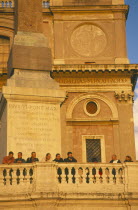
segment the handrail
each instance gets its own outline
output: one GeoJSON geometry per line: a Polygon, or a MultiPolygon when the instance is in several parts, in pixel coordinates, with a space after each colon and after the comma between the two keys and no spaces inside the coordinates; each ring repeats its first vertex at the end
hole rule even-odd
{"type": "Polygon", "coordinates": [[[134,191],[138,196],[138,181],[137,177],[138,171],[138,163],[126,163],[120,164],[90,163],[73,163],[44,163],[36,162],[38,163],[13,164],[9,165],[3,164],[0,165],[0,200],[2,199],[1,195],[6,197],[10,199],[12,197],[13,201],[17,196],[24,195],[26,199],[26,195],[30,194],[38,196],[38,192],[45,193],[53,193],[58,196],[63,195],[69,194],[73,194],[77,193],[77,196],[88,195],[88,194],[92,196],[96,193],[100,193],[101,195],[110,194],[114,195],[121,194],[123,195],[134,191]]]}

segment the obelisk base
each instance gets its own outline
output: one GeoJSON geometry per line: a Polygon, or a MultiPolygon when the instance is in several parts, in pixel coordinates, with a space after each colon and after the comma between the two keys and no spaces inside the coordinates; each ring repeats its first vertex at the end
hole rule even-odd
{"type": "Polygon", "coordinates": [[[60,90],[44,89],[16,87],[8,87],[4,86],[3,89],[3,97],[0,110],[1,110],[2,127],[1,140],[1,155],[0,160],[4,156],[10,151],[14,152],[16,157],[18,152],[22,152],[25,159],[30,156],[31,152],[35,151],[37,153],[37,157],[41,160],[48,152],[52,154],[52,158],[54,158],[56,153],[61,153],[61,139],[60,116],[60,105],[64,100],[66,96],[64,91],[60,90]]]}

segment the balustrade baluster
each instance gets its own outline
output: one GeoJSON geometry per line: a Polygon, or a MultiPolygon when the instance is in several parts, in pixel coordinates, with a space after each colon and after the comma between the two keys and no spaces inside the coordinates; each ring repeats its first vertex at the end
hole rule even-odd
{"type": "Polygon", "coordinates": [[[101,182],[100,179],[99,170],[99,166],[94,167],[96,168],[96,176],[95,174],[96,180],[96,184],[99,184],[101,182]]]}
{"type": "Polygon", "coordinates": [[[8,8],[8,4],[9,5],[7,0],[5,3],[5,7],[8,8]]]}
{"type": "Polygon", "coordinates": [[[13,2],[9,1],[9,7],[12,8],[12,3],[13,2]]]}
{"type": "Polygon", "coordinates": [[[13,187],[14,186],[17,185],[17,176],[16,172],[17,168],[12,168],[11,176],[12,182],[13,187]]]}
{"type": "Polygon", "coordinates": [[[83,166],[83,172],[82,176],[83,180],[83,184],[86,184],[87,172],[85,166],[83,166]]]}
{"type": "Polygon", "coordinates": [[[110,184],[115,184],[116,182],[116,172],[115,165],[111,166],[113,167],[109,167],[109,172],[110,176],[109,174],[110,181],[110,184]]]}
{"type": "Polygon", "coordinates": [[[30,168],[25,168],[26,170],[26,175],[24,180],[26,184],[30,184],[30,176],[29,172],[30,168]]]}
{"type": "Polygon", "coordinates": [[[89,169],[89,184],[93,184],[93,179],[92,168],[94,167],[90,166],[89,169]]]}
{"type": "Polygon", "coordinates": [[[1,168],[0,171],[0,187],[3,186],[4,186],[4,179],[3,172],[3,168],[1,168]]]}
{"type": "Polygon", "coordinates": [[[103,183],[103,173],[104,173],[102,168],[100,166],[98,171],[99,177],[100,184],[101,183],[103,183]]]}
{"type": "Polygon", "coordinates": [[[71,171],[72,167],[68,166],[67,169],[68,167],[68,184],[72,183],[72,175],[71,171]]]}
{"type": "Polygon", "coordinates": [[[3,0],[1,3],[2,8],[6,7],[5,6],[5,2],[3,0]]]}
{"type": "Polygon", "coordinates": [[[81,182],[81,170],[79,166],[77,165],[76,164],[75,171],[75,184],[80,184],[81,182]]]}
{"type": "Polygon", "coordinates": [[[108,183],[107,179],[108,181],[108,177],[106,171],[107,170],[105,166],[100,167],[102,168],[102,173],[101,178],[102,176],[102,182],[103,184],[107,184],[108,183]]]}
{"type": "Polygon", "coordinates": [[[20,176],[21,172],[19,168],[17,168],[16,173],[16,179],[17,185],[20,184],[20,176]]]}
{"type": "Polygon", "coordinates": [[[116,170],[116,184],[120,184],[121,182],[121,178],[122,168],[121,167],[117,167],[116,170]]]}
{"type": "Polygon", "coordinates": [[[33,182],[33,172],[34,174],[33,168],[30,168],[29,172],[30,178],[30,184],[34,183],[33,182]]]}
{"type": "Polygon", "coordinates": [[[78,166],[77,170],[76,168],[77,172],[78,180],[81,185],[83,182],[83,177],[82,176],[83,172],[83,168],[80,166],[82,165],[78,166]]]}
{"type": "Polygon", "coordinates": [[[125,184],[125,167],[122,167],[122,175],[121,173],[122,180],[121,184],[125,184]]]}
{"type": "Polygon", "coordinates": [[[6,171],[7,171],[6,182],[6,186],[11,185],[11,180],[12,182],[10,174],[11,173],[10,170],[12,169],[7,168],[6,171]]]}
{"type": "Polygon", "coordinates": [[[62,166],[60,167],[62,172],[61,177],[61,183],[63,184],[67,183],[66,175],[65,172],[65,168],[67,167],[64,166],[62,166]]]}

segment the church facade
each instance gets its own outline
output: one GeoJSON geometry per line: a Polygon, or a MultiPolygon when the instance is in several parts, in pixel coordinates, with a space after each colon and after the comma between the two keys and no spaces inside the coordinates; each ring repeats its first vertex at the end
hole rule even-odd
{"type": "Polygon", "coordinates": [[[137,201],[138,189],[137,173],[138,169],[137,163],[108,164],[113,153],[123,162],[126,155],[130,155],[135,162],[136,159],[134,133],[133,106],[133,100],[138,71],[138,65],[129,63],[126,44],[126,23],[129,7],[125,5],[124,0],[58,0],[42,1],[42,7],[37,7],[28,0],[24,0],[25,4],[17,0],[13,1],[2,1],[0,8],[0,85],[2,94],[1,98],[0,113],[1,118],[0,161],[10,151],[19,152],[21,149],[25,158],[34,150],[41,159],[48,151],[54,156],[58,151],[65,158],[68,151],[73,152],[74,157],[78,160],[79,164],[54,164],[37,163],[26,165],[0,166],[0,185],[3,193],[0,197],[0,209],[58,209],[92,209],[97,210],[104,209],[108,210],[112,208],[120,210],[130,209],[136,210],[138,205],[137,201]],[[8,197],[7,192],[11,190],[16,192],[8,197]],[[94,157],[99,163],[91,163],[94,157]],[[75,174],[71,169],[75,167],[75,174]],[[22,21],[28,18],[28,22],[22,21]]]}
{"type": "MultiPolygon", "coordinates": [[[[75,156],[77,156],[79,161],[86,161],[89,149],[95,143],[95,153],[98,149],[98,157],[101,162],[109,162],[111,155],[115,153],[123,161],[126,155],[130,155],[135,159],[134,129],[133,116],[133,92],[135,87],[137,75],[137,65],[130,65],[127,57],[125,25],[128,11],[128,6],[124,5],[123,1],[97,1],[96,3],[92,1],[65,1],[57,1],[43,2],[43,33],[48,38],[50,47],[52,51],[53,65],[51,75],[60,85],[61,88],[67,92],[67,97],[61,108],[61,116],[62,132],[61,130],[62,152],[65,157],[68,150],[73,152],[75,156]]],[[[14,10],[12,1],[11,8],[9,5],[2,8],[1,19],[1,86],[6,83],[7,66],[6,68],[10,48],[12,44],[14,33],[14,10]]]]}

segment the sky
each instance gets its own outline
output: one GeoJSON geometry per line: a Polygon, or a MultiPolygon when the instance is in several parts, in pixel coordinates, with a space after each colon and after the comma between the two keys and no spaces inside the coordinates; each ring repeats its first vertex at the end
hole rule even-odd
{"type": "MultiPolygon", "coordinates": [[[[137,63],[138,65],[138,0],[125,0],[125,3],[130,6],[129,13],[126,26],[127,38],[128,58],[129,56],[130,62],[131,63],[137,63]]],[[[134,106],[134,114],[135,132],[135,139],[136,147],[137,161],[138,159],[138,81],[135,89],[134,106]]]]}

